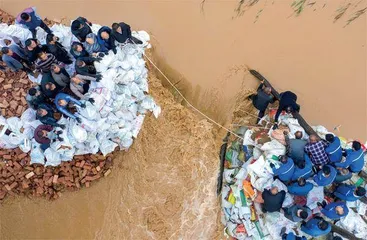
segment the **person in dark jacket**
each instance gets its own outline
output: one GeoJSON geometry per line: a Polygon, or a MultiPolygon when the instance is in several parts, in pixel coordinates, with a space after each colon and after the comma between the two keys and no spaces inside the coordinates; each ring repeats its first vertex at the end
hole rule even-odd
{"type": "Polygon", "coordinates": [[[307,195],[313,188],[314,187],[312,183],[308,182],[306,182],[304,178],[299,178],[297,182],[292,184],[287,187],[289,193],[298,196],[307,196],[307,195]]]}
{"type": "Polygon", "coordinates": [[[63,141],[63,140],[60,136],[61,133],[62,135],[62,131],[57,131],[53,129],[55,128],[49,125],[40,125],[35,129],[34,133],[34,137],[35,141],[39,143],[42,150],[44,151],[48,148],[49,148],[51,143],[57,141],[63,141]]]}
{"type": "Polygon", "coordinates": [[[49,28],[36,13],[34,7],[29,7],[21,12],[16,18],[16,22],[23,25],[31,31],[33,38],[36,38],[36,34],[37,32],[36,28],[39,27],[41,28],[48,33],[52,33],[52,32],[49,28]]]}
{"type": "Polygon", "coordinates": [[[30,74],[34,74],[30,68],[31,65],[26,56],[23,50],[17,45],[12,45],[8,47],[4,47],[1,49],[2,55],[2,60],[12,71],[17,72],[21,70],[22,70],[30,74]]]}
{"type": "Polygon", "coordinates": [[[289,139],[288,134],[287,132],[284,132],[287,150],[287,155],[291,158],[293,159],[295,164],[300,161],[303,161],[304,159],[304,149],[307,143],[307,141],[303,139],[303,134],[301,131],[297,131],[295,134],[295,139],[289,139]]]}
{"type": "Polygon", "coordinates": [[[131,35],[131,29],[129,25],[123,22],[119,22],[121,23],[113,23],[112,26],[112,32],[111,32],[114,39],[120,43],[123,43],[128,42],[138,44],[142,44],[143,42],[136,38],[131,35]]]}
{"type": "Polygon", "coordinates": [[[111,34],[111,30],[109,27],[105,26],[104,26],[99,29],[97,36],[98,41],[101,47],[106,49],[111,50],[116,54],[117,52],[115,44],[115,41],[111,34]]]}
{"type": "Polygon", "coordinates": [[[358,141],[353,141],[352,145],[352,149],[347,149],[345,152],[346,158],[344,159],[346,160],[339,163],[335,163],[335,166],[345,168],[349,168],[351,172],[356,173],[360,172],[363,169],[364,165],[364,154],[361,145],[358,141]]]}
{"type": "Polygon", "coordinates": [[[76,73],[82,75],[94,77],[98,77],[100,75],[98,75],[93,63],[95,61],[85,61],[78,59],[76,62],[75,67],[76,73]]]}
{"type": "Polygon", "coordinates": [[[366,189],[365,189],[362,187],[357,187],[354,185],[342,184],[338,186],[334,192],[335,197],[345,201],[355,201],[366,195],[366,189]]]}
{"type": "Polygon", "coordinates": [[[275,168],[275,166],[272,162],[270,165],[275,176],[279,176],[278,177],[281,181],[286,182],[290,181],[294,173],[295,166],[293,160],[290,158],[286,156],[279,156],[280,162],[280,166],[279,168],[275,168]]]}
{"type": "Polygon", "coordinates": [[[90,33],[92,33],[90,26],[92,26],[92,23],[85,18],[83,17],[79,17],[71,23],[71,31],[74,36],[81,42],[84,42],[86,38],[86,36],[90,33]]]}
{"type": "Polygon", "coordinates": [[[258,123],[265,114],[265,112],[267,108],[270,103],[274,103],[275,100],[273,95],[272,94],[271,89],[270,87],[266,87],[264,86],[264,82],[262,81],[257,90],[257,94],[251,95],[250,97],[255,108],[259,110],[258,118],[256,123],[258,123]]]}
{"type": "Polygon", "coordinates": [[[52,77],[51,73],[46,73],[42,75],[41,86],[42,91],[45,96],[51,99],[54,99],[58,93],[62,91],[63,89],[61,86],[56,83],[52,77]]]}
{"type": "Polygon", "coordinates": [[[56,64],[52,64],[51,67],[51,74],[55,82],[60,86],[64,88],[64,87],[68,87],[70,83],[70,76],[66,70],[62,67],[61,66],[56,64]]]}
{"type": "Polygon", "coordinates": [[[283,190],[279,192],[277,187],[274,187],[269,190],[267,189],[263,190],[262,197],[264,201],[264,202],[262,206],[263,211],[266,212],[276,212],[280,210],[285,199],[286,194],[287,193],[283,190]]]}
{"type": "Polygon", "coordinates": [[[37,60],[39,52],[48,52],[48,49],[46,45],[41,45],[39,41],[36,39],[27,39],[25,42],[25,49],[28,60],[32,63],[33,63],[37,60]]]}
{"type": "Polygon", "coordinates": [[[326,165],[322,167],[322,170],[317,173],[313,178],[313,179],[318,185],[319,186],[326,186],[331,185],[334,181],[336,177],[337,173],[336,169],[330,165],[326,165]]]}
{"type": "Polygon", "coordinates": [[[54,101],[55,104],[59,112],[60,112],[68,117],[69,117],[76,120],[80,123],[81,121],[81,119],[74,114],[69,111],[68,107],[69,103],[71,103],[82,108],[84,108],[86,107],[85,103],[83,103],[67,94],[63,93],[58,93],[54,101]]]}
{"type": "Polygon", "coordinates": [[[57,123],[58,120],[55,119],[54,115],[56,112],[54,108],[49,104],[43,103],[38,106],[36,114],[36,118],[46,125],[50,125],[54,127],[66,128],[64,127],[66,126],[57,123]]]}
{"type": "Polygon", "coordinates": [[[334,202],[328,204],[324,201],[321,203],[317,203],[318,206],[322,207],[321,212],[324,215],[328,218],[332,220],[338,220],[343,217],[347,216],[349,212],[349,210],[345,202],[342,201],[334,202]]]}
{"type": "Polygon", "coordinates": [[[295,181],[302,177],[302,178],[307,179],[312,176],[312,164],[310,158],[305,153],[305,160],[297,162],[297,164],[295,164],[295,168],[294,173],[292,177],[292,181],[295,181]]]}
{"type": "Polygon", "coordinates": [[[343,168],[337,168],[337,175],[334,181],[336,183],[341,183],[348,180],[352,178],[353,175],[352,172],[347,169],[343,168]]]}
{"type": "Polygon", "coordinates": [[[340,139],[332,134],[326,134],[325,138],[328,143],[328,145],[325,149],[326,152],[329,156],[329,158],[332,163],[336,162],[340,162],[342,159],[342,151],[340,139]]]}
{"type": "Polygon", "coordinates": [[[76,59],[81,59],[90,58],[89,53],[85,50],[83,45],[82,44],[77,42],[73,42],[71,46],[70,52],[72,56],[76,59]]]}
{"type": "Polygon", "coordinates": [[[284,216],[291,221],[297,223],[302,221],[305,220],[311,216],[312,216],[312,212],[311,209],[306,206],[297,205],[297,204],[287,208],[282,208],[284,212],[284,216]]]}
{"type": "Polygon", "coordinates": [[[297,103],[297,95],[294,93],[290,91],[288,91],[281,93],[280,96],[279,106],[275,116],[275,124],[273,128],[275,129],[279,126],[277,125],[278,119],[282,111],[286,111],[287,113],[291,113],[295,111],[299,112],[300,111],[300,107],[297,103]]]}
{"type": "Polygon", "coordinates": [[[46,99],[42,92],[41,93],[41,89],[39,86],[35,86],[37,87],[30,88],[26,96],[26,101],[28,105],[28,107],[32,108],[32,109],[36,110],[40,104],[44,103],[46,99]]]}
{"type": "Polygon", "coordinates": [[[72,62],[71,58],[70,58],[68,53],[66,49],[58,42],[58,37],[57,37],[53,34],[48,34],[46,38],[47,45],[49,52],[53,54],[56,58],[59,61],[65,64],[71,64],[72,62]]]}
{"type": "Polygon", "coordinates": [[[317,237],[322,236],[328,234],[331,230],[331,225],[322,218],[320,217],[315,217],[304,223],[302,223],[301,226],[301,230],[307,234],[313,237],[317,237]]]}

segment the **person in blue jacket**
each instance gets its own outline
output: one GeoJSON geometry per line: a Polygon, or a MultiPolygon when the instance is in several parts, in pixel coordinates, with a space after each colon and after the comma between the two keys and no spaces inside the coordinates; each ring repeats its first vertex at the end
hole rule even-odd
{"type": "Polygon", "coordinates": [[[288,208],[283,208],[284,214],[285,217],[293,222],[300,222],[304,220],[305,220],[312,215],[312,213],[311,209],[306,206],[296,205],[294,205],[288,208]]]}
{"type": "Polygon", "coordinates": [[[331,230],[331,225],[321,217],[316,216],[308,221],[301,224],[301,230],[307,234],[311,236],[316,237],[322,236],[328,234],[331,230]]]}
{"type": "Polygon", "coordinates": [[[302,177],[302,178],[307,179],[313,174],[312,169],[312,164],[310,159],[308,155],[306,154],[304,154],[304,160],[302,161],[297,162],[297,163],[295,166],[294,172],[292,177],[292,181],[295,181],[302,177]]]}
{"type": "Polygon", "coordinates": [[[332,220],[337,220],[348,215],[349,211],[349,210],[345,202],[342,201],[334,202],[327,204],[326,203],[324,200],[322,203],[317,203],[317,205],[322,207],[321,212],[324,215],[328,218],[332,220]]]}
{"type": "Polygon", "coordinates": [[[329,165],[324,165],[326,166],[323,166],[321,171],[320,171],[315,175],[313,179],[317,184],[319,186],[327,186],[333,183],[336,177],[337,173],[335,168],[329,165]]]}
{"type": "Polygon", "coordinates": [[[290,158],[286,156],[279,156],[280,162],[281,163],[279,168],[275,168],[275,166],[272,162],[270,165],[272,169],[275,176],[278,176],[281,181],[286,182],[290,181],[294,173],[295,166],[293,160],[290,158]]]}
{"type": "Polygon", "coordinates": [[[354,185],[342,184],[338,186],[334,192],[334,196],[342,200],[347,201],[355,201],[366,195],[366,190],[362,187],[357,187],[354,185]]]}
{"type": "Polygon", "coordinates": [[[58,110],[59,111],[66,116],[76,120],[80,123],[81,121],[81,119],[67,109],[68,105],[70,102],[80,107],[85,108],[86,106],[85,104],[67,94],[63,93],[58,93],[60,94],[57,94],[55,99],[54,102],[58,110]]]}
{"type": "Polygon", "coordinates": [[[299,178],[297,182],[292,184],[288,186],[288,192],[291,194],[298,196],[307,196],[307,195],[313,188],[314,187],[312,183],[308,182],[306,182],[304,178],[299,178]]]}
{"type": "Polygon", "coordinates": [[[29,7],[22,11],[16,18],[16,23],[23,25],[31,31],[33,38],[36,38],[36,28],[39,27],[41,28],[48,33],[52,33],[52,31],[50,29],[35,12],[36,7],[29,7]]]}
{"type": "Polygon", "coordinates": [[[326,153],[329,155],[329,158],[331,162],[340,162],[342,159],[342,149],[340,139],[332,134],[326,134],[325,139],[326,137],[326,141],[330,144],[325,148],[326,153]]]}
{"type": "Polygon", "coordinates": [[[338,167],[347,168],[349,167],[350,171],[354,172],[355,173],[359,172],[363,169],[364,165],[364,155],[361,145],[358,141],[353,141],[352,145],[352,149],[348,149],[345,151],[346,157],[345,161],[340,163],[336,163],[334,164],[338,167]]]}
{"type": "Polygon", "coordinates": [[[307,238],[303,236],[302,237],[298,236],[297,236],[292,232],[288,233],[284,233],[282,236],[282,240],[307,240],[307,238]]]}
{"type": "Polygon", "coordinates": [[[113,50],[113,51],[116,55],[117,51],[116,48],[115,41],[114,37],[112,35],[112,31],[109,27],[105,26],[104,26],[99,29],[97,36],[98,41],[101,47],[109,50],[113,50]]]}
{"type": "Polygon", "coordinates": [[[352,172],[347,169],[343,168],[338,168],[337,171],[337,175],[334,181],[336,183],[341,183],[348,180],[352,178],[353,175],[352,172]]]}

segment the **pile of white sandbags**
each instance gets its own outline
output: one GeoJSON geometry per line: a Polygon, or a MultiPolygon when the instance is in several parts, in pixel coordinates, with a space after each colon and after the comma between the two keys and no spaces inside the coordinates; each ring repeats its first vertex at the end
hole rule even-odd
{"type": "MultiPolygon", "coordinates": [[[[76,115],[83,120],[80,124],[74,119],[60,118],[59,124],[67,125],[60,137],[64,140],[54,142],[44,152],[40,149],[40,145],[33,139],[33,134],[36,127],[41,124],[36,118],[34,110],[28,109],[23,115],[21,119],[14,117],[10,119],[0,118],[0,124],[4,126],[0,135],[0,146],[7,149],[19,147],[25,152],[31,151],[31,163],[37,163],[54,166],[58,165],[63,161],[70,161],[74,155],[95,154],[100,151],[104,156],[113,151],[118,145],[121,150],[127,150],[132,144],[140,130],[147,112],[152,112],[157,118],[161,111],[160,107],[155,103],[152,97],[148,95],[148,84],[147,80],[148,74],[143,56],[146,47],[150,47],[149,42],[149,35],[143,31],[132,33],[144,43],[140,45],[128,44],[119,46],[116,55],[111,51],[99,62],[95,62],[96,69],[102,76],[101,81],[91,83],[87,96],[94,99],[95,103],[85,102],[86,108],[77,108],[76,115]],[[4,133],[8,127],[12,132],[11,138],[4,133]],[[26,134],[20,129],[26,128],[26,134]]],[[[68,49],[73,41],[77,41],[71,33],[70,28],[62,25],[55,25],[51,27],[54,34],[60,38],[60,42],[68,49]]],[[[3,33],[19,38],[22,42],[31,37],[29,31],[18,25],[8,26],[0,23],[0,29],[3,33]]],[[[46,33],[41,30],[36,34],[40,42],[44,44],[46,33]]],[[[93,24],[92,29],[96,34],[100,26],[93,24]]],[[[73,68],[68,68],[68,72],[73,72],[73,68]]],[[[40,77],[32,81],[39,82],[40,77]]],[[[55,130],[62,130],[60,127],[55,130]]]]}

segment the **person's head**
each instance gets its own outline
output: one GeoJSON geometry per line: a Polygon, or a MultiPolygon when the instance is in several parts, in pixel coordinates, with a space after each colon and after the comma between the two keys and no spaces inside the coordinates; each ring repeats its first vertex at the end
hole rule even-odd
{"type": "Polygon", "coordinates": [[[304,134],[300,131],[296,131],[295,136],[296,139],[302,139],[303,135],[304,134]]]}
{"type": "Polygon", "coordinates": [[[266,87],[265,86],[264,91],[267,95],[271,95],[271,93],[272,91],[270,87],[266,87]]]}
{"type": "Polygon", "coordinates": [[[271,194],[275,195],[278,194],[279,190],[278,191],[278,187],[272,187],[270,191],[271,193],[271,194]]]}
{"type": "Polygon", "coordinates": [[[31,16],[27,13],[23,12],[22,14],[21,12],[20,18],[24,21],[28,22],[31,21],[31,16]]]}
{"type": "Polygon", "coordinates": [[[37,136],[40,138],[47,137],[48,132],[46,130],[42,130],[37,132],[37,136]]]}
{"type": "Polygon", "coordinates": [[[304,186],[306,184],[306,180],[302,177],[297,180],[299,186],[304,186]]]}
{"type": "Polygon", "coordinates": [[[306,164],[305,161],[306,160],[302,160],[297,163],[297,167],[301,169],[304,169],[306,164]]]}
{"type": "Polygon", "coordinates": [[[41,116],[42,117],[46,115],[48,114],[46,113],[48,113],[46,109],[42,108],[38,108],[37,111],[37,115],[41,116]]]}
{"type": "Polygon", "coordinates": [[[37,96],[41,93],[35,88],[31,88],[28,90],[28,94],[31,96],[37,96]]]}
{"type": "Polygon", "coordinates": [[[3,47],[1,50],[2,54],[6,55],[11,56],[13,53],[11,49],[7,47],[3,47]]]}
{"type": "Polygon", "coordinates": [[[95,43],[94,42],[93,33],[91,33],[87,35],[86,38],[86,42],[91,45],[95,43]]]}
{"type": "Polygon", "coordinates": [[[82,82],[83,81],[79,78],[75,76],[71,78],[71,81],[76,84],[78,84],[82,82]]]}
{"type": "Polygon", "coordinates": [[[284,155],[282,155],[278,157],[280,162],[284,164],[288,162],[287,161],[288,157],[284,155]]]}
{"type": "Polygon", "coordinates": [[[84,61],[80,60],[77,60],[76,62],[76,66],[79,67],[84,67],[86,65],[84,61]]]}
{"type": "Polygon", "coordinates": [[[112,29],[113,31],[121,33],[122,32],[121,29],[120,25],[117,23],[113,23],[112,25],[112,29]]]}
{"type": "Polygon", "coordinates": [[[81,45],[81,44],[75,42],[72,44],[72,48],[74,51],[81,52],[82,52],[83,48],[81,45]]]}
{"type": "Polygon", "coordinates": [[[309,139],[310,143],[317,143],[318,141],[318,137],[316,135],[312,134],[309,136],[309,139]]]}
{"type": "Polygon", "coordinates": [[[56,43],[58,39],[54,34],[50,33],[51,34],[47,34],[46,41],[48,44],[55,44],[55,41],[56,43]]]}
{"type": "Polygon", "coordinates": [[[106,31],[102,31],[101,34],[101,38],[106,40],[109,39],[109,33],[106,31]]]}
{"type": "Polygon", "coordinates": [[[294,112],[292,111],[294,111],[292,106],[288,106],[286,109],[286,112],[289,114],[294,112]]]}
{"type": "Polygon", "coordinates": [[[60,66],[56,64],[52,64],[51,66],[51,70],[55,73],[59,73],[61,70],[60,66]]]}
{"type": "Polygon", "coordinates": [[[84,26],[83,25],[80,21],[76,20],[74,20],[71,25],[71,29],[75,31],[76,30],[80,29],[84,26]]]}
{"type": "Polygon", "coordinates": [[[11,44],[11,40],[7,39],[5,39],[3,40],[6,46],[9,46],[11,44]]]}
{"type": "Polygon", "coordinates": [[[48,90],[54,90],[56,88],[55,84],[48,82],[50,83],[46,83],[45,86],[45,88],[48,90]]]}
{"type": "Polygon", "coordinates": [[[325,220],[321,220],[318,224],[318,227],[323,231],[327,229],[328,228],[328,224],[325,220]]]}
{"type": "Polygon", "coordinates": [[[47,60],[48,57],[47,56],[46,52],[41,51],[41,53],[40,51],[37,55],[39,59],[43,61],[47,60]]]}
{"type": "Polygon", "coordinates": [[[37,43],[32,39],[28,39],[25,41],[25,45],[29,50],[33,50],[37,45],[37,43]]]}
{"type": "Polygon", "coordinates": [[[356,141],[353,141],[352,146],[353,150],[358,151],[361,149],[361,145],[360,142],[356,141]]]}
{"type": "Polygon", "coordinates": [[[305,220],[306,219],[308,218],[308,213],[305,211],[303,210],[299,212],[299,217],[305,220]]]}
{"type": "Polygon", "coordinates": [[[60,99],[59,101],[58,99],[58,104],[61,106],[66,106],[67,104],[66,100],[62,99],[60,99]]]}
{"type": "Polygon", "coordinates": [[[333,134],[326,134],[325,137],[326,141],[330,143],[332,143],[333,142],[335,137],[334,136],[333,134]]]}
{"type": "Polygon", "coordinates": [[[330,176],[331,170],[329,166],[323,166],[322,169],[322,171],[325,177],[326,175],[326,177],[330,176]]]}
{"type": "Polygon", "coordinates": [[[355,190],[355,195],[360,196],[358,197],[362,197],[366,195],[366,189],[362,187],[357,187],[355,190]]]}
{"type": "Polygon", "coordinates": [[[341,175],[348,175],[350,172],[348,169],[344,168],[340,169],[339,171],[341,175]]]}
{"type": "Polygon", "coordinates": [[[338,205],[335,209],[336,214],[340,215],[340,216],[344,214],[344,210],[343,207],[339,206],[338,205]]]}

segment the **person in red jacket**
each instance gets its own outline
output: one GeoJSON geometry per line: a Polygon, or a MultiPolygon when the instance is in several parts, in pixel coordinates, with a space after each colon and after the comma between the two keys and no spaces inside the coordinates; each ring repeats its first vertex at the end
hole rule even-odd
{"type": "Polygon", "coordinates": [[[51,143],[57,141],[63,141],[63,140],[60,136],[61,133],[62,135],[62,131],[57,131],[50,125],[40,125],[35,129],[34,136],[35,140],[40,144],[41,144],[41,148],[44,152],[47,148],[49,148],[51,143]]]}

